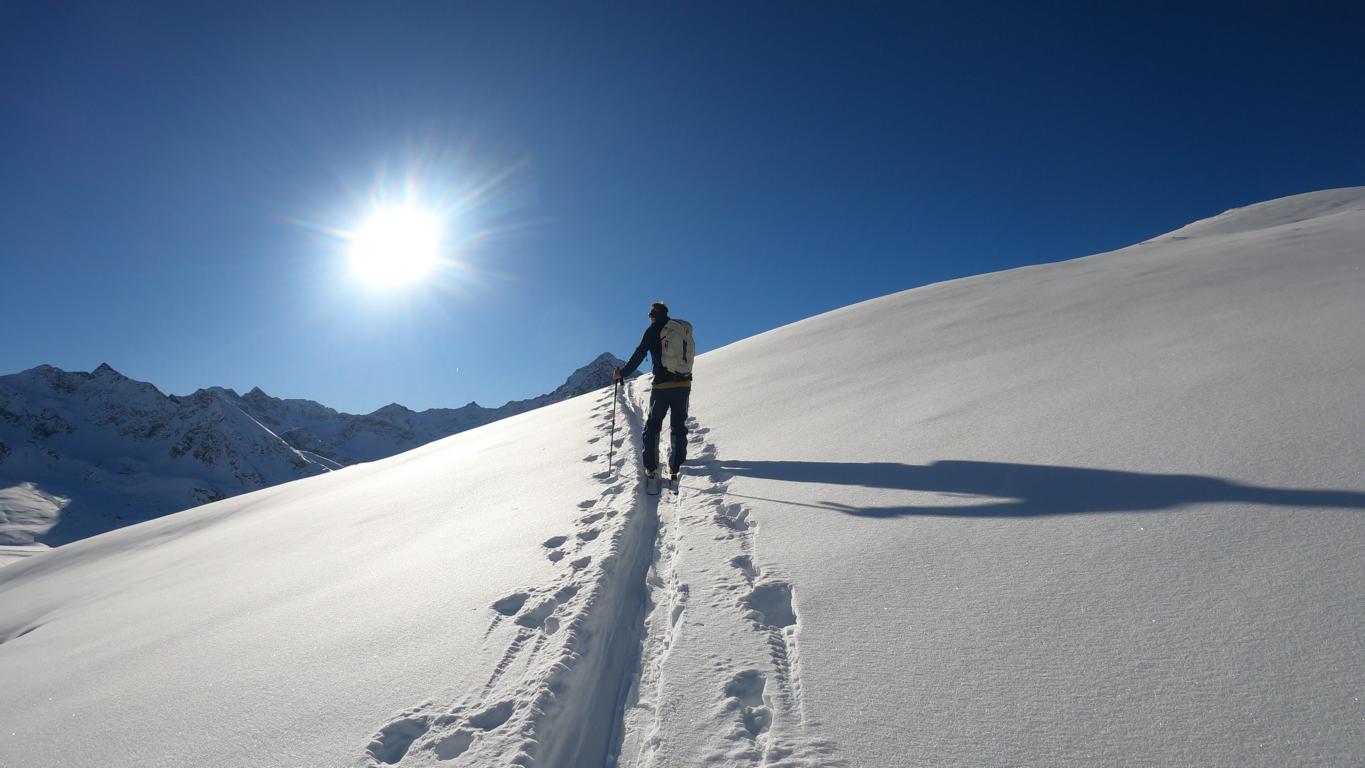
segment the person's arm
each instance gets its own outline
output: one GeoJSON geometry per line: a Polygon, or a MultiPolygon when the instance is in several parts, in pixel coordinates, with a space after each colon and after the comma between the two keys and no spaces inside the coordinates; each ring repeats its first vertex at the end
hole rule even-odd
{"type": "Polygon", "coordinates": [[[629,377],[643,361],[651,346],[651,335],[657,336],[658,331],[652,324],[644,334],[639,345],[623,369],[619,369],[619,379],[623,379],[629,377]]]}

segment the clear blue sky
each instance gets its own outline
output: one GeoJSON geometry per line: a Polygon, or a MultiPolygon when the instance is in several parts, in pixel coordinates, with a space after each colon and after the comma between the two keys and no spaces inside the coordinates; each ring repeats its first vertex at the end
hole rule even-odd
{"type": "Polygon", "coordinates": [[[3,3],[0,13],[0,304],[4,309],[0,373],[45,363],[87,371],[102,361],[178,395],[212,384],[317,400],[347,411],[368,411],[394,400],[416,408],[502,402],[547,391],[603,350],[627,356],[644,328],[649,301],[662,298],[695,324],[703,351],[852,302],[944,279],[1115,249],[1236,205],[1322,188],[1365,184],[1365,16],[1350,3],[1226,4],[1132,3],[1149,11],[1086,10],[1114,3],[277,3],[3,3]],[[362,290],[346,271],[337,240],[323,230],[358,226],[376,189],[389,189],[410,174],[455,211],[451,238],[462,265],[423,287],[381,296],[362,290]]]}

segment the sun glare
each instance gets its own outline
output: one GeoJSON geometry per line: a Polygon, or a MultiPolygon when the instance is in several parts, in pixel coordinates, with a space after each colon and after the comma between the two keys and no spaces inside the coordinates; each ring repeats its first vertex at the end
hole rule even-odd
{"type": "Polygon", "coordinates": [[[440,219],[434,213],[413,207],[398,207],[379,209],[352,234],[348,261],[354,275],[368,284],[389,287],[414,283],[429,275],[439,266],[443,230],[440,219]]]}

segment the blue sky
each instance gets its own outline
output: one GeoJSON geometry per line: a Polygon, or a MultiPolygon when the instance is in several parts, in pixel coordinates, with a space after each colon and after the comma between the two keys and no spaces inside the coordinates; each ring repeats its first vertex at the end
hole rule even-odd
{"type": "Polygon", "coordinates": [[[86,371],[103,362],[178,395],[212,384],[317,400],[346,411],[368,411],[394,401],[416,408],[502,402],[545,392],[603,350],[629,355],[657,298],[694,323],[703,351],[839,306],[929,282],[1118,248],[1236,205],[1322,188],[1365,184],[1365,47],[1358,38],[1365,16],[1347,3],[1190,5],[1066,3],[847,3],[541,4],[519,3],[137,4],[0,4],[0,304],[6,308],[0,373],[45,363],[86,371]],[[343,244],[331,232],[356,228],[381,194],[392,196],[406,180],[447,213],[452,266],[424,285],[382,294],[362,287],[345,269],[343,244]]]}

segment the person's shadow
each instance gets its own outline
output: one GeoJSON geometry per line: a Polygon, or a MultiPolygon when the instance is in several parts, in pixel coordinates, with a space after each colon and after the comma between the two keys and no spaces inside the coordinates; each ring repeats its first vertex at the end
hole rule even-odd
{"type": "Polygon", "coordinates": [[[961,504],[881,507],[856,507],[830,501],[814,504],[787,502],[864,517],[935,516],[970,517],[1027,517],[1087,513],[1167,510],[1195,503],[1242,503],[1291,507],[1365,509],[1365,491],[1278,488],[1246,485],[1209,476],[1131,472],[1115,470],[979,461],[948,460],[926,464],[719,460],[705,463],[713,479],[721,481],[737,476],[806,483],[929,492],[967,496],[961,504]]]}

